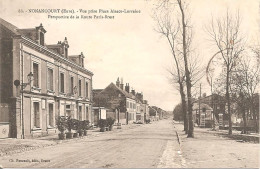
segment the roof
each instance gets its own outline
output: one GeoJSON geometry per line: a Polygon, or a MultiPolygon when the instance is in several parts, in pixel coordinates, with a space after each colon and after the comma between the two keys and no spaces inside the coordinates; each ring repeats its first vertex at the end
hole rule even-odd
{"type": "Polygon", "coordinates": [[[15,35],[22,35],[18,32],[18,28],[10,23],[1,18],[0,19],[0,24],[9,30],[15,35]]]}
{"type": "Polygon", "coordinates": [[[92,90],[94,93],[98,93],[102,91],[104,89],[94,89],[92,90]]]}
{"type": "Polygon", "coordinates": [[[200,103],[200,107],[199,104],[195,103],[193,104],[193,108],[191,109],[195,110],[199,110],[199,106],[200,108],[200,110],[204,108],[206,108],[206,110],[208,110],[212,111],[213,110],[208,104],[200,103]]]}
{"type": "Polygon", "coordinates": [[[111,87],[117,89],[119,91],[121,91],[119,92],[125,96],[125,97],[133,99],[136,99],[136,97],[130,93],[127,92],[121,89],[121,88],[117,86],[112,82],[106,87],[106,88],[101,91],[98,95],[103,93],[101,92],[104,92],[107,88],[111,87]]]}
{"type": "MultiPolygon", "coordinates": [[[[82,70],[83,70],[92,75],[93,77],[93,72],[90,71],[83,67],[82,67],[70,60],[61,56],[60,54],[53,50],[51,49],[53,48],[47,48],[53,46],[54,48],[54,45],[47,45],[43,46],[38,44],[36,44],[37,45],[41,47],[41,49],[45,50],[45,51],[49,52],[53,55],[58,56],[68,63],[73,64],[71,65],[76,66],[82,70]]],[[[4,27],[8,30],[14,35],[22,35],[22,31],[24,30],[28,30],[32,29],[32,30],[35,28],[21,29],[17,28],[17,27],[1,18],[0,19],[0,27],[4,27]]],[[[35,45],[35,44],[35,42],[33,40],[26,36],[22,37],[27,40],[29,42],[35,45]]]]}

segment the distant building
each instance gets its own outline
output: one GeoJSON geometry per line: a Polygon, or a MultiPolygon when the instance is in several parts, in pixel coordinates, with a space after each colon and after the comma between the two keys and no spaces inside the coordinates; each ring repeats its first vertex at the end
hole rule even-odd
{"type": "MultiPolygon", "coordinates": [[[[117,120],[115,121],[117,122],[127,124],[136,120],[136,102],[135,97],[129,90],[130,88],[128,84],[125,87],[125,91],[123,83],[120,84],[119,77],[116,82],[116,84],[112,83],[108,85],[105,89],[96,93],[94,98],[93,99],[95,108],[96,107],[103,107],[107,109],[107,117],[111,117],[117,120]]],[[[94,93],[96,92],[94,89],[94,93]]]]}
{"type": "Polygon", "coordinates": [[[140,122],[144,123],[147,118],[149,118],[149,113],[148,102],[147,100],[143,100],[143,94],[141,93],[136,93],[134,89],[133,88],[130,92],[130,87],[128,82],[124,87],[123,81],[121,78],[121,83],[118,78],[115,85],[113,82],[104,89],[95,89],[93,90],[93,94],[94,106],[97,107],[103,107],[107,109],[107,114],[106,118],[111,117],[115,119],[117,123],[121,123],[126,124],[136,122],[140,122]]]}
{"type": "Polygon", "coordinates": [[[145,123],[147,118],[148,120],[149,118],[149,107],[148,102],[147,100],[143,100],[143,94],[141,93],[137,93],[136,96],[137,107],[136,116],[136,121],[141,121],[139,122],[145,123]]]}
{"type": "Polygon", "coordinates": [[[59,116],[71,116],[82,121],[86,119],[93,123],[92,108],[92,79],[93,73],[84,67],[84,57],[83,53],[76,55],[69,56],[69,44],[67,38],[52,45],[46,45],[45,40],[45,35],[46,31],[42,24],[34,28],[20,29],[0,18],[0,82],[1,104],[5,110],[0,112],[1,116],[1,122],[9,123],[10,127],[10,132],[8,136],[18,138],[25,138],[50,134],[56,132],[56,118],[59,116]]]}
{"type": "MultiPolygon", "coordinates": [[[[196,105],[202,104],[202,103],[207,105],[208,106],[212,109],[212,114],[214,114],[218,122],[219,120],[219,115],[220,113],[222,118],[223,116],[223,120],[228,120],[228,115],[225,111],[225,107],[226,103],[225,101],[225,97],[221,96],[217,94],[206,96],[205,94],[204,96],[195,100],[194,100],[193,104],[196,105]]],[[[198,110],[200,109],[196,109],[197,111],[197,118],[199,118],[199,112],[202,112],[202,107],[200,111],[198,110]]],[[[200,120],[196,120],[194,122],[198,121],[200,120]]],[[[195,110],[194,107],[193,110],[195,110]]]]}

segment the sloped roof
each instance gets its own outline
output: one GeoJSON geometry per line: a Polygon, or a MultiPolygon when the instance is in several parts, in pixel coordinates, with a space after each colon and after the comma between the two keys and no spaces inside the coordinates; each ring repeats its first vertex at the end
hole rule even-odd
{"type": "MultiPolygon", "coordinates": [[[[211,110],[213,110],[208,104],[200,103],[200,110],[204,108],[207,110],[213,111],[211,110]]],[[[194,102],[192,109],[195,110],[199,110],[199,104],[195,103],[194,102]]]]}
{"type": "Polygon", "coordinates": [[[15,35],[22,35],[18,32],[18,28],[10,23],[1,18],[0,19],[0,25],[5,27],[5,28],[9,30],[15,35]]]}
{"type": "Polygon", "coordinates": [[[114,88],[119,91],[121,91],[119,92],[125,96],[125,97],[133,99],[136,99],[136,97],[130,93],[127,92],[123,90],[119,87],[117,86],[112,82],[107,86],[107,87],[100,92],[99,93],[98,95],[100,95],[108,88],[114,88]]]}

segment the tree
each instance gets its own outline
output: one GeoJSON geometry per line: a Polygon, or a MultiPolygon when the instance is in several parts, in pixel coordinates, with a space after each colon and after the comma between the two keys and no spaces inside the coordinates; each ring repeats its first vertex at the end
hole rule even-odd
{"type": "Polygon", "coordinates": [[[230,12],[227,8],[226,14],[222,17],[216,18],[211,20],[210,26],[206,28],[206,30],[211,40],[216,47],[221,57],[222,58],[221,63],[223,70],[223,74],[222,79],[225,83],[224,82],[225,91],[225,95],[227,106],[229,118],[229,134],[232,134],[231,108],[230,87],[230,83],[231,75],[239,60],[244,50],[244,40],[241,34],[240,25],[241,27],[241,21],[239,11],[234,15],[230,15],[230,12]]]}
{"type": "Polygon", "coordinates": [[[173,69],[169,70],[168,70],[172,77],[171,79],[173,83],[174,84],[178,84],[177,88],[181,96],[182,110],[184,122],[184,130],[187,134],[188,130],[188,122],[187,118],[186,97],[184,91],[185,83],[184,85],[185,77],[181,63],[182,57],[183,56],[179,54],[179,47],[178,38],[180,30],[179,24],[180,23],[173,20],[174,16],[174,6],[170,1],[164,0],[159,2],[154,13],[154,18],[157,23],[157,26],[156,31],[164,37],[166,38],[171,50],[171,52],[174,62],[175,67],[173,69]]]}
{"type": "MultiPolygon", "coordinates": [[[[191,37],[187,36],[188,21],[186,18],[187,6],[182,0],[177,0],[178,5],[181,12],[181,18],[182,34],[182,38],[183,54],[185,71],[186,83],[187,96],[188,104],[188,121],[189,119],[188,128],[189,126],[188,133],[188,137],[194,137],[194,134],[193,129],[194,131],[192,112],[192,103],[191,88],[192,86],[191,81],[191,77],[189,69],[188,56],[189,49],[191,40],[191,37]]],[[[191,28],[190,26],[189,28],[191,28]]]]}
{"type": "Polygon", "coordinates": [[[198,62],[191,56],[195,54],[192,48],[192,28],[190,24],[190,18],[188,15],[188,3],[183,0],[159,0],[154,16],[158,26],[157,31],[166,38],[170,46],[172,55],[175,63],[174,71],[169,71],[173,78],[173,82],[178,84],[178,88],[181,96],[182,104],[182,109],[184,113],[184,128],[188,135],[188,137],[194,137],[193,129],[192,106],[192,86],[202,77],[201,72],[198,68],[198,62]],[[188,109],[188,118],[185,118],[186,113],[188,109]],[[186,100],[188,101],[186,105],[186,100]],[[188,119],[188,122],[185,121],[188,119]],[[186,98],[187,94],[187,100],[186,98]]]}
{"type": "Polygon", "coordinates": [[[173,114],[174,118],[173,119],[177,121],[183,121],[184,119],[183,120],[183,115],[182,104],[181,103],[177,105],[176,105],[173,111],[173,114]]]}
{"type": "MultiPolygon", "coordinates": [[[[236,72],[233,76],[232,80],[232,84],[233,88],[240,97],[238,97],[238,104],[242,109],[245,112],[242,112],[243,114],[244,127],[246,127],[246,117],[245,110],[248,109],[253,116],[254,121],[255,125],[255,131],[258,132],[259,130],[259,111],[256,106],[257,102],[257,88],[259,87],[260,81],[260,67],[257,61],[256,60],[256,56],[255,58],[247,56],[242,59],[241,60],[236,68],[236,72]]],[[[254,53],[249,53],[252,54],[254,53]]]]}

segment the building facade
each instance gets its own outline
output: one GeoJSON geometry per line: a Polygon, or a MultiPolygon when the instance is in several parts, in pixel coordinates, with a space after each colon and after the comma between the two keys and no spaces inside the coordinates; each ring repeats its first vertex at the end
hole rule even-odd
{"type": "Polygon", "coordinates": [[[45,45],[45,35],[46,31],[42,25],[33,28],[25,29],[20,29],[2,19],[1,20],[1,48],[1,86],[0,90],[1,94],[1,104],[8,103],[9,109],[6,120],[10,126],[10,137],[21,138],[25,138],[50,134],[56,132],[56,118],[59,116],[70,116],[76,119],[93,121],[92,108],[92,72],[84,68],[84,57],[83,53],[76,55],[68,56],[69,44],[67,38],[52,45],[45,45]]]}
{"type": "Polygon", "coordinates": [[[126,124],[135,122],[136,120],[137,104],[135,95],[135,91],[133,89],[130,93],[130,89],[129,84],[126,84],[125,89],[123,82],[120,83],[119,78],[118,78],[116,82],[116,84],[112,83],[108,85],[105,89],[101,90],[100,89],[96,90],[94,90],[95,95],[93,99],[95,108],[96,107],[103,107],[107,109],[107,118],[111,117],[117,120],[115,121],[118,123],[126,124]]]}

